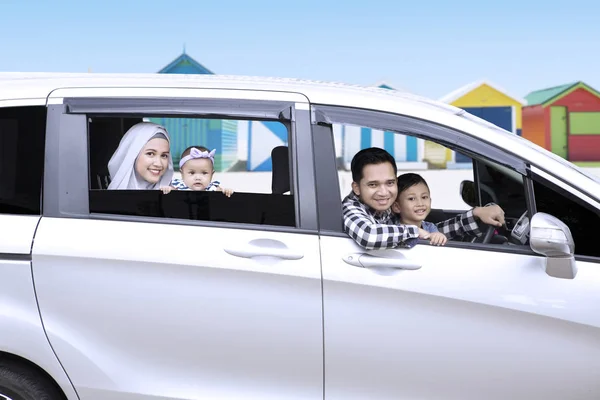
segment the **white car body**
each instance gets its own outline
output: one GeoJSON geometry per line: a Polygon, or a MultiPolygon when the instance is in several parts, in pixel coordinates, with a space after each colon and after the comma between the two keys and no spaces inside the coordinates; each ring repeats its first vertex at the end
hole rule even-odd
{"type": "MultiPolygon", "coordinates": [[[[37,216],[0,214],[0,283],[0,357],[13,356],[50,376],[69,400],[216,399],[587,399],[600,397],[600,258],[564,256],[572,264],[561,264],[552,272],[550,258],[528,251],[498,251],[495,247],[430,246],[367,252],[346,236],[324,227],[325,194],[316,186],[326,173],[312,162],[310,127],[329,106],[396,115],[445,127],[527,165],[527,173],[543,177],[600,215],[600,183],[573,165],[528,142],[445,104],[389,90],[300,80],[196,75],[0,73],[0,108],[44,106],[48,111],[43,213],[37,216]],[[296,189],[310,183],[312,190],[297,196],[298,229],[266,229],[253,225],[104,218],[94,218],[84,204],[86,176],[77,172],[87,155],[57,159],[81,145],[66,135],[73,129],[61,108],[71,99],[144,99],[264,102],[293,104],[298,138],[294,167],[296,189]],[[417,269],[389,268],[385,260],[411,261],[417,269]],[[198,237],[205,238],[197,255],[175,250],[197,248],[198,237]],[[372,261],[374,267],[355,265],[357,259],[372,261]],[[268,252],[252,255],[259,248],[268,252]]],[[[338,203],[337,182],[331,182],[332,198],[338,203]]]]}

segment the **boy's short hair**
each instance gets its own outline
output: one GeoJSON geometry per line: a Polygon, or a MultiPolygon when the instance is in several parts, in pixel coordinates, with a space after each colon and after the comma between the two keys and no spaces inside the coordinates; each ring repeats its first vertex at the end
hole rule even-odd
{"type": "Polygon", "coordinates": [[[372,147],[361,150],[355,154],[351,162],[351,166],[352,178],[354,182],[359,183],[363,176],[363,170],[365,166],[373,164],[379,164],[388,162],[392,165],[395,176],[397,172],[397,168],[395,160],[386,150],[376,147],[372,147]]]}
{"type": "Polygon", "coordinates": [[[183,151],[180,157],[181,158],[183,158],[187,156],[191,153],[191,149],[194,148],[199,149],[197,150],[209,152],[210,150],[207,148],[203,146],[190,146],[183,151]]]}
{"type": "Polygon", "coordinates": [[[425,179],[421,175],[414,173],[404,173],[406,174],[399,175],[397,179],[398,192],[398,196],[404,191],[413,186],[422,183],[426,186],[429,191],[429,187],[425,179]]]}

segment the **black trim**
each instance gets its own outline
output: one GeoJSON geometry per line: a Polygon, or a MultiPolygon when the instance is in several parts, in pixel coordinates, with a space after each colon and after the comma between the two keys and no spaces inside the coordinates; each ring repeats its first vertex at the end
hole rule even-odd
{"type": "Polygon", "coordinates": [[[322,123],[312,125],[313,155],[316,173],[316,182],[317,206],[320,230],[330,231],[328,230],[343,232],[342,211],[341,195],[339,185],[339,179],[337,173],[336,159],[331,155],[335,155],[335,150],[332,129],[332,125],[322,123]]]}
{"type": "Polygon", "coordinates": [[[30,254],[7,253],[6,253],[0,253],[0,261],[31,261],[32,259],[32,255],[30,254]]]}
{"type": "Polygon", "coordinates": [[[186,190],[182,191],[176,190],[167,195],[163,194],[160,190],[89,190],[90,212],[98,214],[125,215],[142,217],[204,221],[210,221],[218,223],[234,223],[254,225],[266,225],[296,227],[296,212],[294,204],[294,197],[290,195],[278,194],[252,193],[238,192],[229,198],[225,198],[222,193],[186,190]]]}
{"type": "MultiPolygon", "coordinates": [[[[474,243],[449,240],[444,247],[459,248],[507,253],[516,254],[520,254],[539,257],[544,257],[544,256],[534,252],[528,246],[514,245],[485,244],[481,243],[474,243]]],[[[346,233],[327,231],[320,231],[321,236],[345,238],[351,240],[352,240],[346,233]]],[[[427,240],[418,239],[417,244],[422,245],[431,246],[427,240]]],[[[401,246],[394,249],[403,249],[401,246]]],[[[404,250],[410,250],[409,248],[404,250]]]]}
{"type": "Polygon", "coordinates": [[[591,256],[579,255],[575,255],[575,257],[576,261],[580,261],[587,262],[596,263],[600,264],[600,258],[595,257],[591,256]]]}
{"type": "Polygon", "coordinates": [[[311,138],[311,133],[310,114],[309,110],[298,109],[294,108],[295,120],[292,124],[291,151],[291,166],[293,182],[293,192],[296,203],[296,225],[302,229],[317,230],[319,225],[317,209],[317,198],[314,190],[315,186],[315,176],[318,176],[314,168],[313,155],[314,150],[311,138]]]}
{"type": "Polygon", "coordinates": [[[531,219],[537,212],[537,208],[535,200],[535,196],[533,182],[531,178],[531,171],[528,171],[528,175],[523,177],[524,188],[525,192],[526,199],[528,212],[528,217],[531,221],[531,219]]]}
{"type": "Polygon", "coordinates": [[[258,100],[228,99],[169,98],[64,98],[67,114],[113,114],[118,115],[127,114],[172,116],[193,115],[221,119],[248,118],[280,120],[293,120],[293,113],[289,110],[294,106],[293,102],[258,100]]]}
{"type": "Polygon", "coordinates": [[[473,175],[473,181],[475,188],[477,198],[477,202],[476,205],[478,206],[482,206],[482,198],[480,186],[479,161],[478,163],[475,159],[472,159],[473,175]]]}

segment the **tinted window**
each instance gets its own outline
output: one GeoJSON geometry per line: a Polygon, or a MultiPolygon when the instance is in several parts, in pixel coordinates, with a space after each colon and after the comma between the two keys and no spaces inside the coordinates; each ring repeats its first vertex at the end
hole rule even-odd
{"type": "Polygon", "coordinates": [[[89,116],[88,123],[90,154],[90,212],[97,213],[170,218],[209,221],[287,226],[295,226],[295,209],[293,191],[290,185],[289,148],[289,125],[279,121],[256,121],[195,118],[175,118],[155,116],[123,118],[119,117],[89,116]],[[113,190],[110,185],[115,179],[108,167],[110,161],[121,140],[130,128],[143,121],[157,124],[165,128],[170,138],[169,150],[173,163],[173,181],[184,181],[184,174],[195,174],[179,164],[187,149],[193,146],[215,151],[212,163],[215,172],[210,181],[218,182],[220,190],[231,189],[235,192],[228,198],[223,192],[215,191],[183,189],[175,184],[179,189],[166,194],[156,188],[152,190],[127,189],[113,190]]]}
{"type": "Polygon", "coordinates": [[[600,257],[600,247],[597,242],[597,230],[600,225],[600,214],[589,206],[565,191],[549,183],[543,184],[539,182],[534,182],[534,188],[537,211],[550,214],[564,222],[570,229],[575,245],[575,254],[596,257],[600,257]]]}
{"type": "Polygon", "coordinates": [[[13,214],[30,214],[37,215],[41,214],[41,192],[43,175],[45,134],[46,126],[46,107],[40,106],[38,107],[26,107],[0,108],[0,213],[13,214]]]}

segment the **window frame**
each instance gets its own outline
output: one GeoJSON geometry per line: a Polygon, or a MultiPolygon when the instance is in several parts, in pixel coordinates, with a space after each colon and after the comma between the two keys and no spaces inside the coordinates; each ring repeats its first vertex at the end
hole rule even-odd
{"type": "MultiPolygon", "coordinates": [[[[43,215],[48,217],[96,219],[224,227],[241,229],[317,233],[316,197],[313,191],[299,188],[315,187],[312,157],[312,143],[310,139],[310,117],[308,103],[286,100],[269,100],[270,92],[262,92],[253,99],[227,97],[235,92],[224,90],[212,90],[203,97],[197,91],[197,97],[167,97],[163,96],[131,97],[124,96],[102,97],[76,97],[54,98],[48,106],[46,136],[46,153],[44,185],[47,189],[44,193],[43,215]],[[88,114],[99,116],[156,115],[218,119],[274,120],[283,119],[290,127],[289,136],[291,183],[293,189],[296,220],[296,227],[173,219],[113,214],[89,213],[89,199],[88,114]]],[[[273,98],[282,97],[275,92],[273,98]]]]}
{"type": "MultiPolygon", "coordinates": [[[[456,129],[441,125],[434,122],[404,115],[381,111],[340,106],[311,104],[312,139],[313,139],[315,170],[319,172],[316,179],[317,204],[319,216],[320,235],[349,238],[343,230],[343,222],[340,190],[335,159],[335,149],[332,124],[349,124],[400,133],[434,142],[454,150],[460,151],[475,160],[485,159],[490,162],[504,166],[522,175],[527,207],[528,212],[535,210],[534,197],[532,193],[529,175],[530,166],[525,160],[506,152],[501,148],[480,140],[456,129]]],[[[446,246],[538,256],[529,246],[511,246],[454,241],[448,241],[446,246]]],[[[429,243],[420,239],[419,243],[429,243]]]]}

